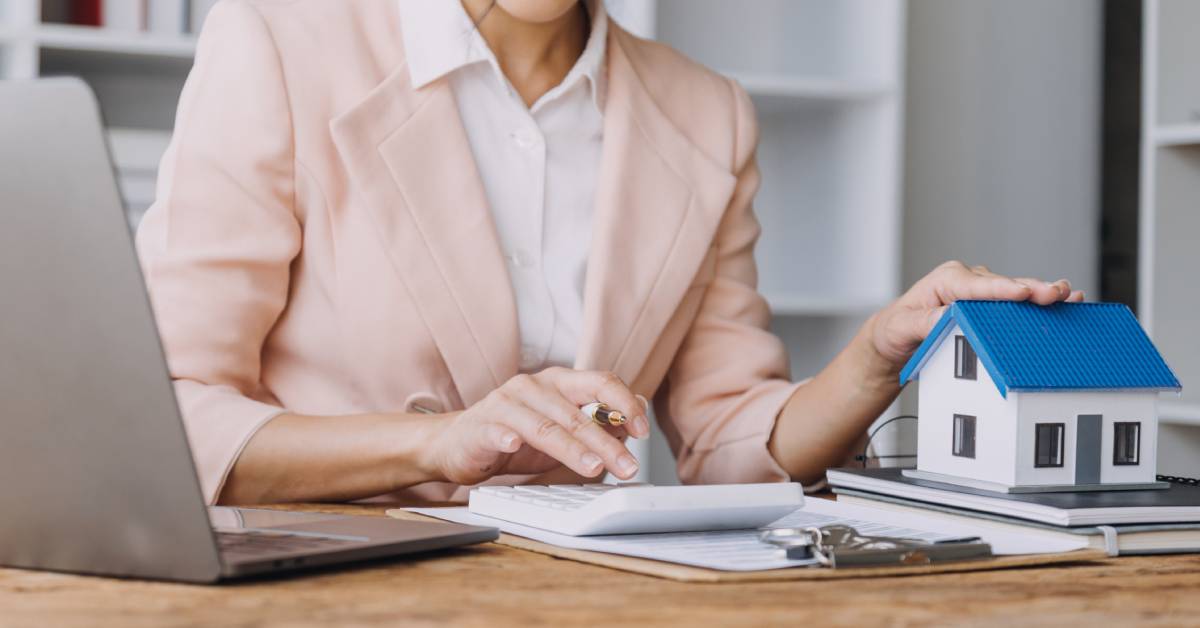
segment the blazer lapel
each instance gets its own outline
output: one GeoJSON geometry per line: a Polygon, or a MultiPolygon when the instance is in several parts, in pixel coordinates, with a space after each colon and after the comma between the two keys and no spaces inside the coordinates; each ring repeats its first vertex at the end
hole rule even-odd
{"type": "Polygon", "coordinates": [[[354,108],[331,121],[332,135],[348,173],[370,214],[394,268],[414,300],[454,380],[464,404],[473,404],[518,371],[518,326],[510,282],[481,180],[449,85],[444,78],[419,90],[412,90],[407,67],[393,73],[354,108]]]}
{"type": "Polygon", "coordinates": [[[608,51],[609,87],[605,110],[604,150],[599,180],[592,247],[589,258],[584,300],[584,317],[581,343],[576,362],[576,368],[613,370],[627,382],[632,382],[699,270],[735,186],[736,178],[700,151],[671,122],[650,97],[623,45],[624,32],[611,23],[608,51]]]}

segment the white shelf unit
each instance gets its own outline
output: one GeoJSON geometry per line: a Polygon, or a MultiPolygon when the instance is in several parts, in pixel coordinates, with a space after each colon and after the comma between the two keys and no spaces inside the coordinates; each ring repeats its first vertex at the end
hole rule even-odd
{"type": "Polygon", "coordinates": [[[164,35],[141,32],[126,33],[109,31],[101,28],[63,24],[41,24],[32,33],[33,39],[41,49],[68,50],[95,53],[106,53],[139,57],[191,60],[194,54],[196,44],[195,37],[188,35],[164,35]]]}
{"type": "Polygon", "coordinates": [[[760,287],[772,305],[777,331],[791,342],[795,376],[811,376],[832,358],[869,314],[896,297],[900,287],[900,197],[905,11],[904,0],[758,0],[749,3],[720,0],[628,0],[609,4],[617,18],[636,32],[651,35],[706,65],[737,79],[755,100],[761,127],[759,158],[764,180],[755,206],[764,230],[758,248],[760,287]]]}
{"type": "MultiPolygon", "coordinates": [[[[764,180],[755,207],[764,230],[757,249],[761,290],[772,306],[774,331],[789,345],[794,378],[813,376],[843,348],[870,314],[895,298],[900,291],[901,175],[906,4],[904,0],[756,0],[750,3],[716,0],[608,0],[611,13],[633,32],[661,40],[696,60],[739,81],[755,101],[762,131],[758,159],[764,180]]],[[[662,483],[669,470],[664,468],[665,447],[655,443],[651,481],[662,483]]],[[[897,434],[890,426],[881,436],[877,453],[898,453],[897,434]]]]}
{"type": "Polygon", "coordinates": [[[1193,0],[1145,0],[1143,7],[1142,90],[1142,129],[1140,187],[1138,299],[1139,317],[1185,388],[1179,398],[1164,394],[1160,412],[1163,422],[1184,425],[1200,425],[1200,293],[1195,286],[1197,270],[1200,266],[1200,248],[1195,244],[1200,236],[1200,83],[1195,78],[1195,60],[1200,57],[1200,3],[1193,0]]]}
{"type": "Polygon", "coordinates": [[[1164,421],[1172,424],[1192,426],[1200,426],[1200,403],[1191,403],[1174,400],[1165,399],[1160,401],[1159,411],[1164,421]]]}
{"type": "MultiPolygon", "coordinates": [[[[125,139],[135,136],[139,141],[116,141],[113,148],[133,146],[136,152],[129,154],[116,154],[121,188],[126,197],[131,223],[136,223],[153,196],[153,186],[159,154],[148,154],[164,148],[172,128],[179,94],[192,63],[196,42],[195,37],[189,33],[168,34],[118,30],[60,23],[51,20],[65,13],[66,0],[0,0],[0,79],[23,79],[48,76],[69,75],[82,77],[95,91],[106,123],[111,132],[125,139]],[[126,171],[122,165],[131,162],[137,164],[136,170],[126,171]]],[[[107,0],[133,2],[137,0],[107,0]]]]}
{"type": "Polygon", "coordinates": [[[1200,145],[1200,122],[1191,124],[1175,124],[1161,125],[1154,129],[1153,140],[1156,146],[1165,147],[1200,145]]]}

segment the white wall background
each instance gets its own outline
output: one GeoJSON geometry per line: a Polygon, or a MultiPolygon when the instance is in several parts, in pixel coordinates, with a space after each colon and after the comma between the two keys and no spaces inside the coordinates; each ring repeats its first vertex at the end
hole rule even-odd
{"type": "Polygon", "coordinates": [[[1095,296],[1098,285],[1100,123],[1102,6],[1099,0],[911,0],[909,11],[904,228],[904,278],[910,284],[945,259],[960,259],[1001,272],[1055,279],[1066,277],[1095,296]]]}
{"type": "MultiPolygon", "coordinates": [[[[908,13],[903,266],[904,285],[909,285],[948,258],[987,265],[997,272],[1054,279],[1068,278],[1092,298],[1098,297],[1100,132],[1101,128],[1102,4],[1100,0],[910,0],[908,13]]],[[[904,424],[901,444],[915,446],[914,426],[904,424]]],[[[916,411],[916,393],[910,389],[904,396],[904,410],[916,411]]]]}

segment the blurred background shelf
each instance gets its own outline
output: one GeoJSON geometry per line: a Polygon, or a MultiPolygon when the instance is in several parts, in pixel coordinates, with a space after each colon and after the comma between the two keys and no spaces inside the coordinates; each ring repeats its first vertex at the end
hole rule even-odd
{"type": "Polygon", "coordinates": [[[1200,426],[1200,404],[1165,399],[1160,401],[1159,408],[1160,418],[1163,423],[1175,425],[1200,426]]]}
{"type": "Polygon", "coordinates": [[[888,82],[865,80],[840,80],[816,77],[800,77],[781,75],[733,73],[731,77],[737,80],[753,99],[760,115],[771,115],[822,102],[843,103],[863,102],[884,99],[895,96],[898,90],[894,84],[888,82]]]}
{"type": "Polygon", "coordinates": [[[859,100],[877,98],[895,94],[896,88],[895,84],[879,81],[836,80],[827,78],[798,77],[783,75],[756,75],[736,73],[731,75],[753,96],[803,100],[859,100]]]}
{"type": "Polygon", "coordinates": [[[1200,265],[1200,164],[1200,81],[1196,80],[1196,59],[1200,58],[1200,3],[1193,0],[1145,0],[1142,7],[1141,50],[1141,140],[1139,185],[1137,315],[1184,386],[1181,396],[1164,395],[1159,408],[1164,425],[1159,438],[1159,472],[1193,478],[1200,474],[1200,292],[1197,288],[1197,271],[1200,265]]]}
{"type": "Polygon", "coordinates": [[[772,313],[776,316],[841,316],[845,315],[858,316],[871,313],[887,304],[888,300],[881,300],[848,296],[826,295],[816,296],[797,294],[765,292],[764,295],[771,307],[772,313]]]}
{"type": "Polygon", "coordinates": [[[1157,127],[1153,133],[1153,140],[1156,145],[1162,147],[1200,145],[1200,123],[1193,124],[1177,124],[1157,127]]]}
{"type": "MultiPolygon", "coordinates": [[[[67,23],[73,16],[68,0],[0,0],[0,78],[27,78],[64,75],[81,77],[94,89],[107,127],[117,170],[118,181],[132,226],[136,223],[153,200],[158,164],[170,138],[178,97],[192,64],[196,46],[196,35],[188,31],[188,22],[201,23],[212,0],[174,0],[176,11],[163,13],[174,17],[166,25],[147,19],[147,29],[102,27],[67,23]]],[[[105,0],[132,11],[141,0],[105,0]]],[[[153,0],[143,8],[152,12],[168,6],[164,0],[153,0]]]]}
{"type": "Polygon", "coordinates": [[[107,53],[155,58],[160,57],[190,60],[194,55],[196,43],[195,37],[186,35],[164,35],[140,32],[117,32],[97,27],[62,24],[42,24],[32,31],[32,38],[42,48],[100,53],[107,53]]]}

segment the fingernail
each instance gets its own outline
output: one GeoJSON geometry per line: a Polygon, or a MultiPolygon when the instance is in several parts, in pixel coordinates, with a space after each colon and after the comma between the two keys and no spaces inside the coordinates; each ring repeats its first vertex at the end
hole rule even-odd
{"type": "Polygon", "coordinates": [[[630,455],[622,455],[617,459],[618,468],[621,473],[627,476],[632,476],[638,471],[638,463],[630,455]]]}
{"type": "Polygon", "coordinates": [[[600,457],[593,453],[589,452],[584,454],[581,458],[581,462],[588,474],[593,474],[599,471],[600,466],[602,465],[602,461],[600,457]]]}
{"type": "Polygon", "coordinates": [[[643,396],[639,394],[634,395],[641,404],[644,412],[649,410],[649,403],[647,399],[643,396]]]}
{"type": "Polygon", "coordinates": [[[517,436],[510,434],[502,437],[502,446],[506,451],[513,450],[517,440],[517,436]]]}
{"type": "Polygon", "coordinates": [[[650,434],[650,427],[647,418],[641,415],[638,415],[633,419],[632,424],[636,433],[639,438],[647,438],[650,434]]]}

